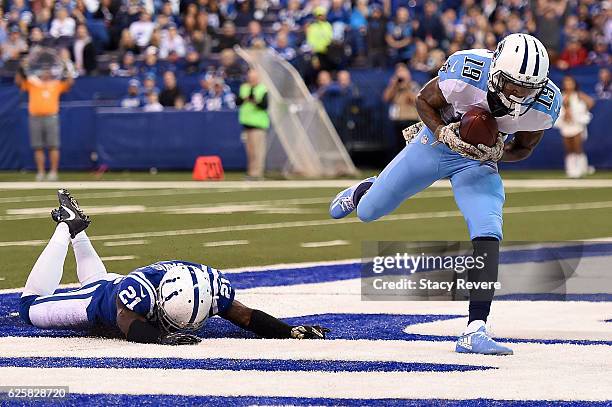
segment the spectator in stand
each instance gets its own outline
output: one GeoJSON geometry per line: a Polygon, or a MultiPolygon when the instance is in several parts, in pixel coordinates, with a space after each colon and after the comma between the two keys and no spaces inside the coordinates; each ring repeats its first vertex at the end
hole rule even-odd
{"type": "Polygon", "coordinates": [[[243,38],[242,45],[246,48],[251,48],[256,42],[263,41],[265,44],[265,39],[262,30],[261,24],[257,21],[254,20],[248,23],[248,31],[247,35],[243,38]]]}
{"type": "Polygon", "coordinates": [[[236,36],[236,26],[232,22],[228,20],[223,25],[221,34],[218,38],[217,46],[215,52],[220,52],[225,49],[233,49],[235,45],[239,45],[239,42],[236,36]]]}
{"type": "MultiPolygon", "coordinates": [[[[426,1],[424,8],[424,15],[418,20],[418,28],[416,34],[417,37],[424,40],[428,47],[435,48],[445,39],[445,31],[442,22],[438,13],[438,5],[433,1],[426,1]]],[[[477,10],[479,9],[473,8],[471,10],[477,10]]]]}
{"type": "Polygon", "coordinates": [[[111,76],[128,77],[133,77],[138,75],[139,70],[136,65],[135,58],[133,53],[128,51],[123,56],[120,63],[114,62],[109,65],[109,68],[111,76]]]}
{"type": "Polygon", "coordinates": [[[243,66],[237,58],[234,49],[226,49],[221,52],[220,57],[220,65],[219,69],[221,72],[221,76],[228,80],[239,80],[243,78],[245,73],[243,66]]]}
{"type": "Polygon", "coordinates": [[[201,75],[199,83],[200,83],[200,89],[192,93],[189,104],[191,110],[197,111],[201,111],[205,109],[205,103],[209,93],[210,93],[213,77],[209,74],[201,75]]]}
{"type": "Polygon", "coordinates": [[[408,9],[400,6],[397,10],[396,20],[388,24],[386,37],[386,41],[389,48],[389,55],[394,63],[409,61],[414,52],[413,30],[413,26],[410,22],[408,9]]]}
{"type": "Polygon", "coordinates": [[[72,58],[75,64],[75,68],[79,75],[91,75],[95,73],[97,67],[96,52],[95,46],[92,42],[87,27],[81,23],[76,30],[76,37],[72,49],[72,58]]]}
{"type": "Polygon", "coordinates": [[[236,109],[236,98],[222,78],[218,77],[212,80],[212,85],[210,91],[205,100],[205,110],[208,111],[220,111],[218,110],[236,109]]]}
{"type": "Polygon", "coordinates": [[[164,16],[167,20],[169,24],[175,24],[176,27],[179,23],[178,19],[174,13],[172,3],[168,2],[164,2],[161,7],[160,14],[164,16]]]}
{"type": "Polygon", "coordinates": [[[314,91],[314,96],[318,98],[318,99],[322,99],[333,84],[331,75],[327,70],[323,70],[318,73],[317,79],[317,87],[315,93],[314,91]]]}
{"type": "Polygon", "coordinates": [[[20,30],[18,26],[14,25],[9,28],[9,36],[7,41],[2,44],[1,48],[3,61],[12,61],[17,62],[20,58],[22,53],[27,52],[28,48],[26,41],[22,38],[20,30]]]}
{"type": "Polygon", "coordinates": [[[300,0],[288,0],[287,7],[281,10],[279,14],[279,19],[281,23],[287,25],[291,31],[297,31],[300,27],[300,25],[305,16],[305,11],[301,9],[300,0]]]}
{"type": "Polygon", "coordinates": [[[373,67],[382,67],[386,66],[387,45],[386,39],[387,29],[387,22],[383,14],[382,9],[379,5],[375,4],[372,7],[371,15],[368,19],[367,30],[367,47],[369,64],[373,67]]]}
{"type": "Polygon", "coordinates": [[[51,23],[51,27],[49,32],[51,36],[55,38],[66,37],[74,37],[75,34],[76,24],[75,20],[71,17],[70,17],[66,8],[60,7],[56,12],[56,18],[53,19],[51,23]]]}
{"type": "Polygon", "coordinates": [[[151,20],[151,16],[146,10],[142,9],[138,20],[131,23],[129,27],[129,31],[137,46],[141,48],[146,48],[150,43],[153,32],[155,28],[155,24],[151,20]]]}
{"type": "Polygon", "coordinates": [[[342,95],[350,99],[354,99],[359,97],[360,95],[359,89],[357,87],[352,81],[350,73],[346,70],[342,70],[337,73],[337,80],[338,86],[342,95]]]}
{"type": "Polygon", "coordinates": [[[344,0],[332,0],[330,9],[327,13],[327,21],[331,24],[333,33],[333,39],[336,41],[344,41],[345,33],[348,29],[350,20],[350,15],[344,4],[344,0]]]}
{"type": "Polygon", "coordinates": [[[550,55],[551,61],[555,61],[561,47],[561,35],[567,13],[567,8],[568,0],[561,0],[557,1],[551,0],[538,0],[535,4],[536,37],[544,44],[550,55]]]}
{"type": "Polygon", "coordinates": [[[156,85],[156,76],[153,74],[147,74],[144,79],[143,82],[143,88],[141,96],[142,99],[141,102],[142,105],[146,104],[146,95],[149,93],[155,93],[157,98],[157,95],[159,95],[159,90],[156,85]]]}
{"type": "Polygon", "coordinates": [[[158,75],[160,69],[157,57],[157,49],[153,46],[149,46],[145,52],[145,56],[144,60],[139,69],[141,75],[145,76],[149,74],[153,74],[154,76],[158,75]]]}
{"type": "MultiPolygon", "coordinates": [[[[28,44],[30,48],[36,46],[47,46],[49,42],[45,37],[44,34],[40,28],[40,27],[35,26],[31,28],[29,37],[28,42],[28,44]]],[[[1,41],[0,41],[1,44],[3,42],[1,41]]]]}
{"type": "Polygon", "coordinates": [[[420,87],[416,82],[412,81],[410,72],[404,63],[397,63],[395,71],[383,93],[383,101],[390,104],[389,109],[389,118],[394,124],[394,130],[396,142],[396,153],[402,150],[405,146],[405,141],[402,134],[402,130],[418,122],[419,118],[415,105],[416,97],[419,91],[420,87]]]}
{"type": "Polygon", "coordinates": [[[251,2],[248,0],[237,0],[237,7],[238,9],[235,16],[233,20],[236,27],[242,28],[246,28],[251,21],[253,21],[254,17],[253,13],[251,9],[251,2]]]}
{"type": "Polygon", "coordinates": [[[158,98],[158,94],[153,91],[150,91],[145,94],[145,101],[146,101],[142,109],[146,112],[159,112],[163,111],[163,107],[159,102],[158,98]]]}
{"type": "Polygon", "coordinates": [[[599,70],[599,80],[595,87],[595,91],[598,99],[607,100],[612,99],[612,76],[610,72],[609,68],[603,68],[599,70]]]}
{"type": "Polygon", "coordinates": [[[610,66],[612,63],[612,58],[609,51],[610,46],[606,41],[604,37],[598,36],[595,41],[593,49],[588,55],[587,60],[587,64],[591,65],[604,66],[610,66]]]}
{"type": "Polygon", "coordinates": [[[130,52],[134,54],[139,54],[141,50],[137,45],[132,35],[128,29],[124,29],[121,33],[121,37],[119,41],[118,49],[121,53],[130,52]]]}
{"type": "Polygon", "coordinates": [[[361,66],[365,65],[367,48],[366,47],[367,26],[369,13],[368,6],[368,0],[357,0],[356,6],[354,7],[350,16],[350,41],[353,52],[356,56],[355,64],[361,66]]]}
{"type": "Polygon", "coordinates": [[[67,73],[64,66],[63,79],[59,80],[53,77],[50,69],[44,69],[39,77],[35,76],[27,76],[21,68],[15,78],[16,85],[23,91],[28,92],[29,100],[28,104],[30,139],[31,146],[34,151],[34,158],[37,170],[36,181],[43,181],[45,177],[45,150],[48,150],[50,165],[50,169],[46,179],[55,182],[58,178],[58,172],[60,156],[60,129],[59,120],[60,96],[71,88],[73,81],[73,77],[67,73]]]}
{"type": "Polygon", "coordinates": [[[563,139],[566,156],[565,157],[565,168],[567,177],[572,178],[579,178],[595,171],[588,164],[588,160],[583,148],[583,142],[587,137],[587,126],[591,119],[591,115],[589,111],[593,107],[594,101],[583,92],[580,91],[578,85],[573,77],[569,76],[564,76],[562,84],[562,91],[563,101],[559,117],[554,126],[559,129],[563,139]]]}
{"type": "Polygon", "coordinates": [[[267,132],[270,124],[270,120],[267,112],[268,104],[268,95],[266,87],[260,83],[259,77],[257,73],[254,69],[250,69],[247,74],[247,81],[241,85],[237,103],[240,107],[239,114],[239,121],[243,128],[242,139],[245,144],[247,156],[247,179],[254,180],[259,180],[263,178],[265,168],[266,142],[267,132]]]}
{"type": "Polygon", "coordinates": [[[580,65],[584,65],[587,60],[588,53],[586,49],[580,42],[577,38],[571,38],[568,42],[567,46],[561,54],[559,59],[557,63],[557,67],[562,70],[566,70],[580,65]]]}
{"type": "Polygon", "coordinates": [[[140,89],[140,82],[136,79],[131,79],[128,83],[128,88],[127,95],[122,98],[119,105],[123,108],[136,108],[141,107],[142,100],[140,94],[139,95],[140,89]]]}
{"type": "Polygon", "coordinates": [[[333,30],[331,25],[326,18],[326,10],[322,6],[318,6],[313,10],[313,14],[315,17],[315,21],[309,24],[306,28],[306,41],[312,50],[319,62],[321,69],[328,69],[331,65],[328,56],[328,49],[332,42],[333,36],[333,30]]]}
{"type": "Polygon", "coordinates": [[[175,24],[171,22],[166,30],[162,33],[162,37],[160,45],[159,56],[162,59],[167,59],[170,52],[175,52],[178,57],[182,58],[186,55],[186,51],[185,42],[182,36],[178,34],[177,28],[175,24]]]}
{"type": "Polygon", "coordinates": [[[429,55],[429,50],[427,44],[423,41],[417,39],[415,46],[415,52],[413,56],[410,61],[410,67],[414,70],[422,72],[430,72],[430,67],[428,63],[429,55]]]}
{"type": "Polygon", "coordinates": [[[276,36],[276,38],[272,47],[281,57],[290,63],[293,63],[297,56],[297,52],[293,47],[289,46],[288,36],[285,32],[279,31],[276,36]]]}
{"type": "Polygon", "coordinates": [[[163,76],[164,87],[159,95],[159,101],[162,106],[169,107],[175,107],[177,97],[182,96],[182,93],[178,87],[175,74],[171,71],[166,71],[163,76]]]}

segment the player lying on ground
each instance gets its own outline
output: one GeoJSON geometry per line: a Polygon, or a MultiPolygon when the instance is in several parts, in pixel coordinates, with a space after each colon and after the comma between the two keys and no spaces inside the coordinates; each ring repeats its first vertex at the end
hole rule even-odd
{"type": "MultiPolygon", "coordinates": [[[[450,56],[439,72],[438,76],[425,85],[417,97],[416,107],[422,122],[403,130],[407,145],[378,176],[369,178],[339,193],[330,205],[330,215],[334,218],[345,217],[356,209],[358,217],[365,222],[373,221],[391,212],[405,200],[428,187],[438,179],[450,178],[456,202],[466,221],[476,256],[488,252],[485,273],[495,282],[498,274],[499,243],[502,238],[502,209],[505,198],[503,185],[496,166],[498,161],[514,162],[527,158],[539,142],[545,129],[551,128],[559,115],[561,96],[558,88],[548,78],[549,59],[545,47],[534,37],[524,34],[511,34],[501,41],[494,52],[482,49],[460,51],[450,56]],[[457,131],[461,116],[476,106],[488,111],[494,116],[500,132],[495,146],[471,145],[461,139],[457,131]],[[504,145],[507,134],[514,134],[513,140],[504,145]]],[[[490,311],[493,290],[479,294],[480,298],[470,292],[468,327],[457,341],[456,351],[461,353],[512,354],[510,349],[495,342],[486,332],[485,323],[490,311]]],[[[472,278],[474,270],[467,274],[472,278]]]]}
{"type": "Polygon", "coordinates": [[[91,222],[66,190],[58,190],[60,208],[52,210],[52,218],[58,223],[55,232],[36,262],[28,278],[21,298],[20,313],[23,320],[39,328],[84,328],[103,332],[108,331],[120,332],[130,341],[145,343],[180,344],[198,343],[201,339],[189,333],[200,330],[207,318],[217,315],[264,338],[324,339],[328,329],[317,326],[291,326],[261,311],[249,308],[234,299],[235,292],[227,278],[219,271],[209,266],[178,260],[162,261],[135,270],[125,276],[108,273],[84,231],[91,222]],[[81,287],[72,291],[54,294],[62,278],[64,261],[71,241],[77,264],[77,274],[81,287]]]}

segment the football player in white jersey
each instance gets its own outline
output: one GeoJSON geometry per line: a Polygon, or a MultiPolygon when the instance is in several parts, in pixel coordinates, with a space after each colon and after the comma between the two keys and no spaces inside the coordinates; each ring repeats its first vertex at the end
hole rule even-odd
{"type": "MultiPolygon", "coordinates": [[[[502,40],[494,52],[478,49],[457,52],[449,57],[435,78],[426,84],[417,97],[416,107],[422,122],[403,130],[408,144],[377,177],[370,177],[339,193],[330,204],[330,215],[338,220],[356,210],[358,217],[365,222],[373,221],[391,212],[405,200],[426,188],[439,179],[450,178],[456,202],[466,221],[476,256],[487,253],[485,272],[477,275],[474,270],[469,273],[470,279],[497,280],[499,251],[499,243],[502,238],[502,209],[505,198],[503,186],[497,167],[497,161],[512,162],[527,158],[541,139],[545,130],[552,127],[558,116],[562,99],[558,88],[548,77],[549,59],[546,49],[538,39],[526,34],[512,34],[502,40]],[[497,143],[492,147],[482,145],[474,146],[463,141],[458,134],[459,122],[462,115],[474,107],[485,109],[495,117],[499,131],[497,143]],[[514,136],[510,142],[504,143],[510,133],[514,136]]],[[[456,343],[456,351],[462,353],[499,354],[512,354],[512,350],[494,341],[486,331],[485,324],[490,311],[493,290],[471,290],[470,295],[468,326],[456,343]]]]}

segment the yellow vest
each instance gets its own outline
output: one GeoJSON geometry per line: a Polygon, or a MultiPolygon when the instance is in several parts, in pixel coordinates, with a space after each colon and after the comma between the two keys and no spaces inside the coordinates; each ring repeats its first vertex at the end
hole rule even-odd
{"type": "MultiPolygon", "coordinates": [[[[253,103],[249,101],[244,101],[239,110],[239,120],[240,124],[263,129],[269,128],[270,124],[269,116],[266,110],[260,108],[253,103]]],[[[253,94],[254,98],[257,103],[261,102],[267,90],[263,84],[258,84],[253,89],[253,94]]],[[[251,94],[252,86],[246,83],[241,85],[239,92],[239,96],[244,100],[246,100],[251,94]]]]}

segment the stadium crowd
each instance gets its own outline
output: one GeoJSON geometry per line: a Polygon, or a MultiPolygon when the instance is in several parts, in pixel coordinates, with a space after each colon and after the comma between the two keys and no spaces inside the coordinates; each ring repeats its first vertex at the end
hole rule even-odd
{"type": "Polygon", "coordinates": [[[390,67],[403,62],[413,71],[433,73],[442,65],[447,55],[464,48],[494,48],[500,39],[512,32],[527,32],[536,36],[545,44],[556,67],[563,70],[582,65],[602,66],[597,92],[603,97],[610,97],[610,47],[612,39],[612,5],[610,1],[590,0],[234,0],[4,0],[0,9],[0,45],[2,72],[6,77],[15,73],[21,60],[33,46],[41,45],[58,48],[64,60],[71,62],[73,75],[109,75],[133,78],[123,106],[136,107],[135,91],[139,94],[138,105],[160,110],[158,105],[211,110],[235,107],[235,97],[225,81],[243,79],[247,69],[232,50],[234,46],[272,48],[298,69],[314,92],[322,94],[320,87],[327,87],[337,79],[341,89],[347,74],[334,74],[349,67],[390,67]],[[176,81],[183,75],[200,75],[201,89],[191,95],[182,95],[176,81]]]}

